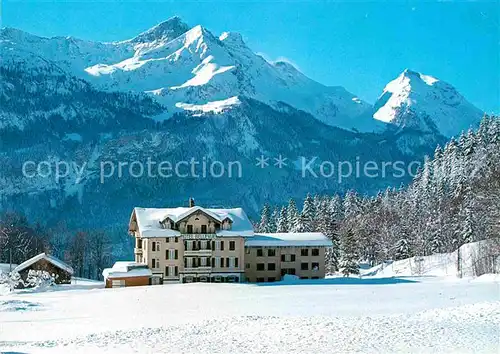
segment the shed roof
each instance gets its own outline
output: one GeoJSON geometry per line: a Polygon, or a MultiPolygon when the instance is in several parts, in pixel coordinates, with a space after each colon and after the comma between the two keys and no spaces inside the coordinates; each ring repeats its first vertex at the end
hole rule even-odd
{"type": "Polygon", "coordinates": [[[306,233],[256,233],[253,238],[247,239],[245,242],[245,246],[252,247],[263,247],[268,246],[283,247],[287,246],[304,247],[310,246],[323,247],[332,247],[332,242],[323,233],[317,232],[310,232],[306,233]]]}
{"type": "Polygon", "coordinates": [[[52,264],[57,267],[64,270],[72,275],[73,271],[72,267],[55,257],[50,255],[47,255],[46,253],[42,253],[27,260],[19,265],[15,268],[12,270],[15,272],[19,272],[29,267],[35,263],[43,259],[44,259],[52,264]]]}

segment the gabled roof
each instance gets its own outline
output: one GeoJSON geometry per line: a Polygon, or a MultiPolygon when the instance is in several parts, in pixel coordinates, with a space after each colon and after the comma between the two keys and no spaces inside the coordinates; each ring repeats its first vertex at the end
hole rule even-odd
{"type": "Polygon", "coordinates": [[[27,268],[33,264],[43,259],[44,259],[52,264],[57,267],[66,271],[71,274],[73,274],[73,268],[68,265],[54,256],[48,255],[44,253],[42,253],[38,255],[31,258],[20,264],[20,265],[13,269],[14,272],[19,272],[27,268]]]}
{"type": "Polygon", "coordinates": [[[308,246],[315,247],[332,247],[332,241],[327,238],[323,233],[317,232],[310,232],[308,233],[259,233],[254,235],[254,237],[245,241],[245,246],[252,247],[263,247],[267,246],[282,247],[287,246],[304,247],[308,246]]]}
{"type": "Polygon", "coordinates": [[[151,276],[152,272],[146,264],[124,261],[119,261],[114,264],[112,268],[107,268],[103,270],[102,274],[105,279],[119,278],[138,277],[151,276]]]}
{"type": "Polygon", "coordinates": [[[245,212],[241,208],[223,209],[205,208],[198,206],[188,208],[184,207],[172,208],[144,208],[138,207],[134,208],[131,219],[135,213],[138,230],[142,237],[164,237],[181,236],[180,232],[176,230],[162,228],[160,222],[168,218],[175,222],[179,221],[198,211],[202,212],[206,214],[217,221],[222,223],[225,219],[229,219],[232,223],[231,230],[219,230],[215,233],[219,236],[254,236],[253,227],[245,212]]]}

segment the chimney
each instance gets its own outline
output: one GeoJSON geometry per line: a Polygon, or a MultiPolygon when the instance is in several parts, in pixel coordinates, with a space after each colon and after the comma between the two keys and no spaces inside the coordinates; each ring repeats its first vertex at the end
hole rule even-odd
{"type": "Polygon", "coordinates": [[[189,199],[189,207],[193,207],[195,206],[195,202],[193,198],[191,196],[189,199]]]}

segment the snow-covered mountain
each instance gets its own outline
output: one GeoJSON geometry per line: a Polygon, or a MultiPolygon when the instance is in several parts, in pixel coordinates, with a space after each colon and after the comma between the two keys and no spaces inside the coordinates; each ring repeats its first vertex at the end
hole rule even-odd
{"type": "Polygon", "coordinates": [[[399,128],[409,128],[429,133],[435,133],[450,137],[458,134],[462,131],[477,126],[482,118],[483,112],[470,103],[451,85],[436,78],[406,69],[402,74],[388,84],[374,106],[375,112],[373,116],[377,120],[395,125],[399,128]]]}
{"type": "Polygon", "coordinates": [[[5,61],[31,61],[38,57],[49,60],[73,75],[88,81],[105,91],[122,91],[145,92],[155,96],[170,112],[162,118],[170,117],[174,112],[182,110],[185,105],[201,105],[238,96],[250,97],[271,105],[283,102],[312,114],[318,119],[328,124],[348,129],[354,128],[363,131],[370,131],[378,124],[370,118],[371,106],[341,87],[328,87],[308,78],[291,65],[283,62],[269,63],[246,46],[240,34],[228,32],[216,36],[200,25],[190,28],[178,18],[174,17],[129,40],[110,43],[84,41],[70,37],[42,38],[11,28],[3,29],[1,36],[5,61]]]}

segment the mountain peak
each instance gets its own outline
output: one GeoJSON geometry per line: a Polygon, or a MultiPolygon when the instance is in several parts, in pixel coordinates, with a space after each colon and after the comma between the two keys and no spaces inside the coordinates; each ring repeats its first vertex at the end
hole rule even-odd
{"type": "Polygon", "coordinates": [[[190,28],[187,24],[183,22],[181,18],[177,16],[174,16],[165,21],[162,22],[135,37],[130,41],[135,42],[152,42],[156,40],[163,39],[171,40],[176,38],[189,30],[190,28]]]}
{"type": "Polygon", "coordinates": [[[434,77],[427,75],[425,75],[407,68],[400,75],[395,81],[401,82],[402,81],[408,81],[405,83],[410,84],[412,84],[419,83],[431,86],[435,83],[439,81],[439,80],[434,77]]]}
{"type": "Polygon", "coordinates": [[[374,105],[374,118],[381,121],[394,124],[400,127],[414,128],[426,132],[437,132],[447,137],[453,136],[478,124],[482,116],[482,112],[470,103],[451,85],[432,76],[422,74],[413,70],[405,69],[398,77],[387,84],[382,94],[374,105]]]}

